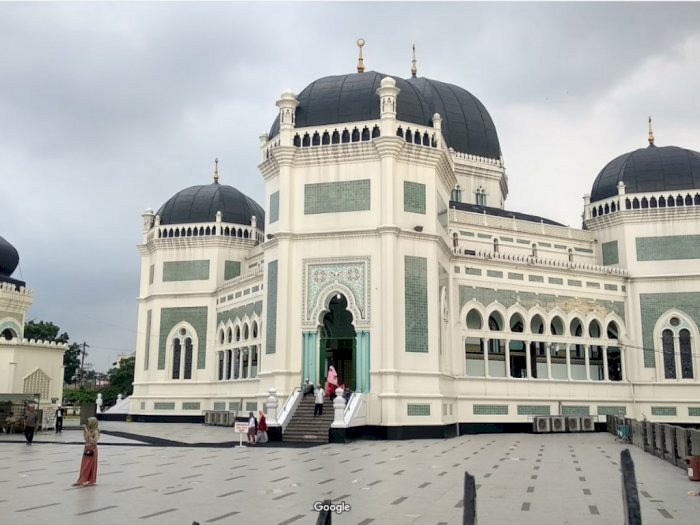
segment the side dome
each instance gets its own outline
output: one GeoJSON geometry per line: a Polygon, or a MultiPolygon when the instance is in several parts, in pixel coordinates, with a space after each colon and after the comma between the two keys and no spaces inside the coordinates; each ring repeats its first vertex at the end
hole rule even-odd
{"type": "MultiPolygon", "coordinates": [[[[309,84],[297,97],[299,104],[296,110],[295,124],[298,128],[380,119],[379,98],[376,92],[383,78],[390,76],[396,80],[396,85],[400,90],[397,107],[397,120],[432,127],[432,116],[438,112],[442,118],[442,131],[448,146],[459,152],[495,159],[501,158],[501,151],[495,127],[487,110],[477,98],[462,88],[449,84],[424,78],[411,78],[407,80],[373,71],[324,77],[309,84]]],[[[279,133],[279,120],[275,119],[269,134],[271,138],[279,133]]]]}
{"type": "Polygon", "coordinates": [[[264,212],[261,206],[252,199],[231,186],[221,184],[215,182],[211,184],[193,186],[182,190],[169,199],[158,211],[156,215],[160,216],[160,224],[164,225],[177,224],[214,222],[218,211],[222,211],[222,222],[246,225],[250,225],[252,216],[256,216],[258,228],[262,228],[264,224],[264,212]]]}
{"type": "Polygon", "coordinates": [[[625,183],[625,193],[646,193],[696,189],[700,189],[700,153],[690,150],[674,146],[668,146],[658,147],[651,145],[622,155],[609,162],[598,175],[593,184],[591,194],[591,203],[617,195],[617,186],[619,182],[625,183]]]}
{"type": "Polygon", "coordinates": [[[9,276],[15,271],[19,263],[19,255],[14,246],[1,236],[0,237],[0,275],[9,276]]]}

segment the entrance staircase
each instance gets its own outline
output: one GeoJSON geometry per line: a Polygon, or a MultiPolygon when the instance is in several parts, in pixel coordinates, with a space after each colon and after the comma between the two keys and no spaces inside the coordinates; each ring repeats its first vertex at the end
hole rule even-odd
{"type": "Polygon", "coordinates": [[[313,394],[309,394],[301,401],[287,427],[283,434],[283,441],[288,442],[321,443],[329,443],[329,430],[334,418],[333,403],[328,397],[324,398],[323,415],[314,417],[314,398],[313,394]]]}

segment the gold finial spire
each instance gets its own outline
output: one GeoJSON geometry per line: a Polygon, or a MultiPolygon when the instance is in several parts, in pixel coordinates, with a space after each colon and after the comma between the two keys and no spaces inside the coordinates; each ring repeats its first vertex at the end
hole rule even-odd
{"type": "Polygon", "coordinates": [[[359,73],[363,73],[365,69],[364,62],[363,64],[362,48],[365,44],[365,40],[363,38],[359,38],[356,43],[359,49],[359,54],[357,68],[357,72],[359,73]]]}
{"type": "Polygon", "coordinates": [[[417,73],[416,59],[415,44],[413,44],[412,49],[412,62],[411,73],[413,77],[416,77],[417,73]]]}
{"type": "Polygon", "coordinates": [[[650,146],[654,146],[654,137],[652,127],[652,120],[650,115],[648,118],[648,141],[650,146]]]}
{"type": "Polygon", "coordinates": [[[219,163],[218,158],[215,158],[215,162],[214,173],[213,177],[214,183],[217,183],[217,185],[219,180],[218,161],[219,163]]]}

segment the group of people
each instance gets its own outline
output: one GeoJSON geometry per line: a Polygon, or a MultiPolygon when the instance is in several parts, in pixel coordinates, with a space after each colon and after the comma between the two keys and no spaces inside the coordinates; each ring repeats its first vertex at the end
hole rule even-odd
{"type": "Polygon", "coordinates": [[[268,439],[267,431],[268,429],[264,413],[261,409],[258,413],[259,419],[256,418],[253,412],[249,412],[248,429],[247,437],[248,436],[247,444],[250,445],[267,443],[268,439]]]}
{"type": "Polygon", "coordinates": [[[307,378],[302,388],[302,392],[303,396],[313,393],[314,397],[314,417],[323,415],[324,397],[329,397],[332,401],[336,396],[336,390],[340,387],[343,391],[343,397],[348,402],[353,392],[343,384],[338,385],[338,375],[333,365],[329,366],[324,389],[320,383],[314,388],[307,378]]]}

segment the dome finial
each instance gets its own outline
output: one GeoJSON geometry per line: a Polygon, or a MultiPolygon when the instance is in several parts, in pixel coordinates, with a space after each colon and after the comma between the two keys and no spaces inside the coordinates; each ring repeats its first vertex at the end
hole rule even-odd
{"type": "Polygon", "coordinates": [[[215,184],[218,184],[219,179],[218,162],[219,162],[217,157],[214,162],[215,162],[213,179],[215,184]]]}
{"type": "Polygon", "coordinates": [[[650,146],[654,146],[654,137],[652,127],[652,120],[650,115],[648,118],[648,141],[650,146]]]}
{"type": "Polygon", "coordinates": [[[416,55],[415,48],[415,44],[413,44],[412,49],[412,62],[411,73],[412,77],[416,77],[417,76],[416,55]]]}
{"type": "Polygon", "coordinates": [[[365,40],[363,38],[359,38],[356,43],[359,49],[359,54],[357,68],[357,72],[359,73],[363,73],[365,69],[364,62],[363,64],[362,48],[365,44],[365,40]]]}

